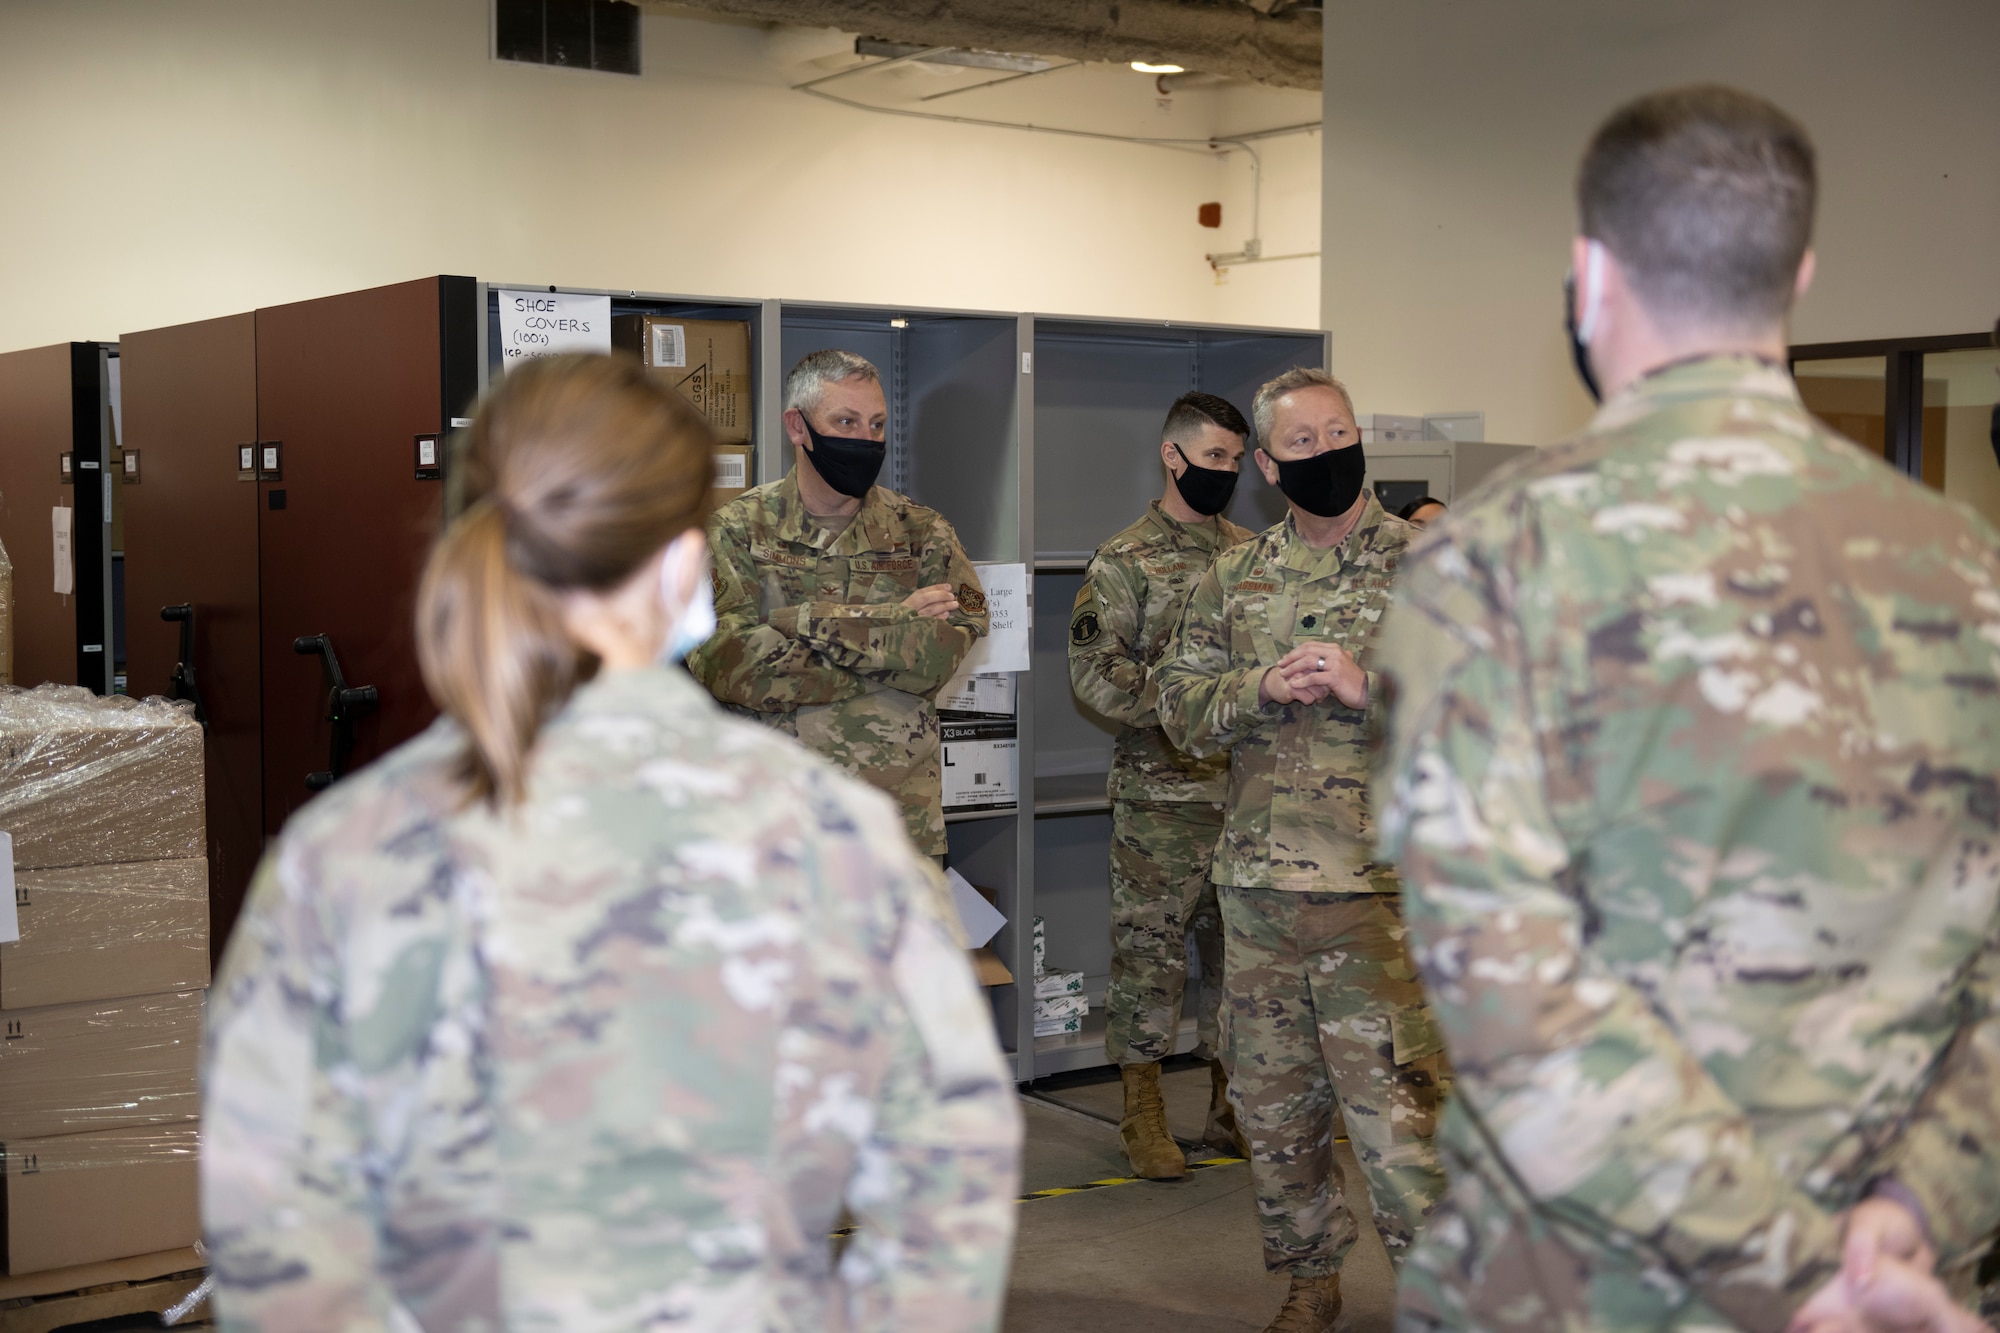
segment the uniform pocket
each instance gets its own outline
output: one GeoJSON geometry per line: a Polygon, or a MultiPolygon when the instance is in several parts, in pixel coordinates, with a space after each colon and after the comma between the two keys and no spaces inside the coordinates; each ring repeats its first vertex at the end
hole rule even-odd
{"type": "Polygon", "coordinates": [[[1442,1037],[1428,1008],[1420,1005],[1393,1013],[1390,1018],[1394,1060],[1400,1066],[1408,1065],[1441,1052],[1444,1048],[1442,1037]]]}

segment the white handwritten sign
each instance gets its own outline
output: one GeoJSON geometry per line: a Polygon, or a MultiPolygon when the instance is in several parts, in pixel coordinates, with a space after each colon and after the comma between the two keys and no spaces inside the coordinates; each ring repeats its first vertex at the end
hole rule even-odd
{"type": "Polygon", "coordinates": [[[510,369],[527,360],[573,352],[608,353],[611,349],[610,297],[503,289],[498,292],[503,367],[510,369]]]}
{"type": "Polygon", "coordinates": [[[1027,566],[1021,563],[976,565],[975,569],[985,595],[989,619],[989,635],[975,643],[952,680],[940,691],[944,697],[961,696],[974,690],[969,678],[975,675],[1029,670],[1030,651],[1027,566]]]}

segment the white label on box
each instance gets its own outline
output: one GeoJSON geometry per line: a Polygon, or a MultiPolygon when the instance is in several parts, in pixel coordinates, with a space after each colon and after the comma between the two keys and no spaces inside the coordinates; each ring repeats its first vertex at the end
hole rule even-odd
{"type": "Polygon", "coordinates": [[[611,350],[610,297],[561,293],[500,290],[498,296],[503,364],[509,369],[528,360],[577,351],[607,353],[611,350]]]}
{"type": "Polygon", "coordinates": [[[942,711],[1011,716],[1016,713],[1016,675],[1010,671],[956,676],[938,695],[935,706],[942,711]]]}
{"type": "Polygon", "coordinates": [[[19,933],[13,851],[11,833],[0,830],[0,943],[18,941],[19,933]]]}
{"type": "Polygon", "coordinates": [[[747,489],[747,455],[730,452],[718,452],[715,456],[715,487],[721,489],[747,489]]]}
{"type": "Polygon", "coordinates": [[[648,365],[658,368],[681,368],[687,365],[685,326],[671,324],[652,324],[650,328],[651,349],[648,365]]]}
{"type": "Polygon", "coordinates": [[[54,571],[54,592],[60,596],[74,593],[74,564],[72,551],[73,509],[61,506],[54,508],[52,518],[54,571]]]}
{"type": "Polygon", "coordinates": [[[948,869],[945,873],[961,922],[965,929],[969,948],[984,947],[1006,922],[1006,918],[956,870],[948,869]]]}
{"type": "MultiPolygon", "coordinates": [[[[1024,671],[1030,668],[1031,643],[1027,565],[1021,563],[997,564],[974,565],[986,599],[989,622],[989,635],[976,641],[952,679],[945,684],[940,696],[960,695],[970,688],[969,679],[976,675],[1024,671]]],[[[940,702],[939,707],[953,707],[940,702]]]]}
{"type": "MultiPolygon", "coordinates": [[[[1016,804],[1018,797],[1018,740],[1010,735],[953,740],[947,737],[942,745],[942,806],[945,811],[988,808],[1016,804]]],[[[950,726],[945,730],[956,732],[975,732],[986,728],[950,726]]],[[[1012,723],[988,724],[988,728],[1012,727],[1012,723]]]]}

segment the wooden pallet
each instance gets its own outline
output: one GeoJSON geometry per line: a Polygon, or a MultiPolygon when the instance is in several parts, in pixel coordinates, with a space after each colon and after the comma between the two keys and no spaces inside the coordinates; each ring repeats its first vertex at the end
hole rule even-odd
{"type": "MultiPolygon", "coordinates": [[[[180,1302],[200,1285],[205,1275],[200,1254],[190,1248],[18,1277],[0,1278],[0,1333],[48,1333],[75,1324],[121,1316],[163,1312],[180,1302]]],[[[181,1327],[209,1318],[205,1301],[182,1320],[181,1327]]]]}

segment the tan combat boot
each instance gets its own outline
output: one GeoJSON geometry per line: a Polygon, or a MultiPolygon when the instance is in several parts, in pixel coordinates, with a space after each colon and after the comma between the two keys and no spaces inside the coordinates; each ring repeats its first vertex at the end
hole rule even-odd
{"type": "Polygon", "coordinates": [[[1219,1152],[1248,1159],[1250,1155],[1250,1148],[1227,1097],[1228,1086],[1226,1074],[1220,1060],[1210,1061],[1212,1082],[1211,1099],[1204,1139],[1205,1145],[1219,1152]]]}
{"type": "Polygon", "coordinates": [[[1159,1079],[1159,1063],[1121,1066],[1124,1098],[1124,1113],[1120,1123],[1120,1137],[1136,1177],[1157,1180],[1179,1179],[1186,1174],[1186,1159],[1168,1130],[1159,1079]]]}
{"type": "Polygon", "coordinates": [[[1341,1312],[1340,1276],[1336,1273],[1323,1277],[1293,1275],[1285,1303],[1274,1319],[1266,1328],[1265,1333],[1332,1333],[1341,1312]]]}

